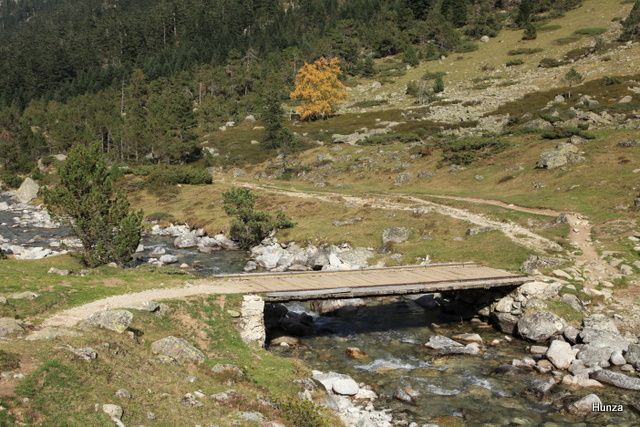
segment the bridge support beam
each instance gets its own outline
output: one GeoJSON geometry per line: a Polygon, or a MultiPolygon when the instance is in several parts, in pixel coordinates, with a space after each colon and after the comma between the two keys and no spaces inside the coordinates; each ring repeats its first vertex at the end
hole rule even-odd
{"type": "Polygon", "coordinates": [[[264,319],[265,302],[260,296],[254,295],[244,295],[241,307],[241,326],[240,334],[242,339],[245,343],[254,344],[261,346],[265,346],[266,336],[266,331],[264,319]]]}

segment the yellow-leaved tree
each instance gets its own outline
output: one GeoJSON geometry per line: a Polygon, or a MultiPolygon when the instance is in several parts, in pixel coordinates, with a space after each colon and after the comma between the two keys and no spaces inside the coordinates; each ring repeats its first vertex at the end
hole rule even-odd
{"type": "Polygon", "coordinates": [[[310,120],[323,119],[334,114],[337,111],[339,103],[346,98],[346,89],[343,83],[338,78],[341,72],[340,63],[337,58],[328,59],[323,57],[310,64],[305,62],[304,66],[298,71],[295,80],[295,88],[289,96],[293,99],[302,99],[301,103],[296,109],[302,120],[310,120]]]}

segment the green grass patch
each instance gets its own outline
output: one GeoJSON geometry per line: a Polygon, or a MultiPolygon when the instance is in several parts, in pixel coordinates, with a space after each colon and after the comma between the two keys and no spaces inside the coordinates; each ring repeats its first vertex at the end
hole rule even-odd
{"type": "Polygon", "coordinates": [[[363,100],[365,101],[360,101],[353,104],[348,107],[350,108],[371,108],[385,105],[389,104],[387,100],[363,100]]]}
{"type": "Polygon", "coordinates": [[[8,352],[0,349],[0,372],[7,371],[11,371],[16,369],[20,367],[20,355],[15,353],[8,352]]]}
{"type": "Polygon", "coordinates": [[[576,310],[568,304],[562,301],[551,300],[546,302],[548,310],[553,313],[570,322],[577,323],[581,322],[584,316],[582,313],[576,310]]]}
{"type": "Polygon", "coordinates": [[[588,36],[595,36],[603,34],[607,32],[607,28],[597,27],[589,27],[587,28],[582,28],[575,31],[574,32],[575,35],[588,36]]]}
{"type": "Polygon", "coordinates": [[[578,42],[581,38],[582,37],[575,35],[572,36],[562,37],[555,40],[554,41],[553,43],[559,46],[562,46],[578,42]]]}

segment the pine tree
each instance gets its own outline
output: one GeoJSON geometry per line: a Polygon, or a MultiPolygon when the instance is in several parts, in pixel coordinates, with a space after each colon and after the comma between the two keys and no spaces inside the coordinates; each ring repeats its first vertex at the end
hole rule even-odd
{"type": "Polygon", "coordinates": [[[621,40],[623,41],[640,40],[640,0],[636,0],[636,1],[629,15],[623,23],[623,32],[621,36],[621,40]]]}
{"type": "Polygon", "coordinates": [[[285,126],[282,107],[281,106],[279,94],[277,91],[272,89],[264,96],[263,103],[264,104],[262,118],[265,128],[265,133],[262,144],[265,148],[272,149],[281,149],[286,152],[290,151],[294,141],[293,135],[289,129],[285,126]]]}
{"type": "Polygon", "coordinates": [[[44,197],[47,208],[53,215],[67,224],[83,244],[82,258],[86,265],[94,267],[112,262],[122,265],[130,260],[139,243],[142,229],[143,211],[132,212],[125,195],[116,187],[117,171],[107,166],[105,158],[98,145],[86,146],[81,144],[73,148],[59,171],[60,183],[54,189],[44,189],[44,197]]]}
{"type": "Polygon", "coordinates": [[[569,87],[569,92],[568,97],[571,98],[571,91],[573,86],[582,82],[583,78],[583,76],[574,68],[572,68],[564,75],[563,80],[568,83],[569,87]]]}
{"type": "Polygon", "coordinates": [[[537,30],[535,26],[531,23],[527,23],[523,34],[522,40],[535,40],[537,37],[537,30]]]}
{"type": "Polygon", "coordinates": [[[403,62],[414,67],[418,65],[419,65],[420,61],[419,54],[417,50],[413,45],[409,44],[405,49],[403,57],[403,62]]]}
{"type": "Polygon", "coordinates": [[[433,92],[437,94],[438,93],[444,92],[445,88],[445,86],[443,78],[441,75],[438,75],[435,80],[433,87],[433,92]]]}
{"type": "Polygon", "coordinates": [[[531,20],[534,10],[535,5],[533,0],[522,0],[520,4],[518,9],[518,13],[515,21],[516,25],[520,28],[524,28],[527,24],[531,22],[531,20]]]}

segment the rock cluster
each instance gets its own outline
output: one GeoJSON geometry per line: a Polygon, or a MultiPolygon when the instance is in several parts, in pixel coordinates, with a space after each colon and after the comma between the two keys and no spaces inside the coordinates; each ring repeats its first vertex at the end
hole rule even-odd
{"type": "Polygon", "coordinates": [[[368,267],[368,261],[374,254],[373,249],[363,248],[354,248],[345,244],[340,246],[330,245],[325,245],[318,247],[314,245],[310,245],[304,248],[295,243],[282,244],[275,238],[271,237],[262,241],[260,245],[251,248],[251,256],[256,265],[269,271],[284,271],[288,270],[297,271],[319,270],[328,271],[361,269],[368,267]]]}
{"type": "MultiPolygon", "coordinates": [[[[363,384],[359,384],[349,376],[334,372],[323,372],[314,370],[312,373],[312,380],[326,392],[327,396],[322,404],[327,407],[335,411],[345,425],[355,425],[367,427],[391,427],[393,419],[385,410],[378,411],[374,408],[371,401],[376,399],[377,395],[367,386],[363,384]],[[359,401],[370,401],[366,405],[362,406],[355,403],[359,401]]],[[[307,390],[306,395],[307,399],[311,390],[307,390]]],[[[311,384],[311,388],[315,388],[315,384],[311,384]]]]}
{"type": "Polygon", "coordinates": [[[554,169],[573,164],[579,163],[585,161],[584,157],[580,155],[580,150],[574,144],[564,142],[559,144],[553,149],[545,151],[541,154],[537,163],[537,168],[544,169],[554,169]]]}

